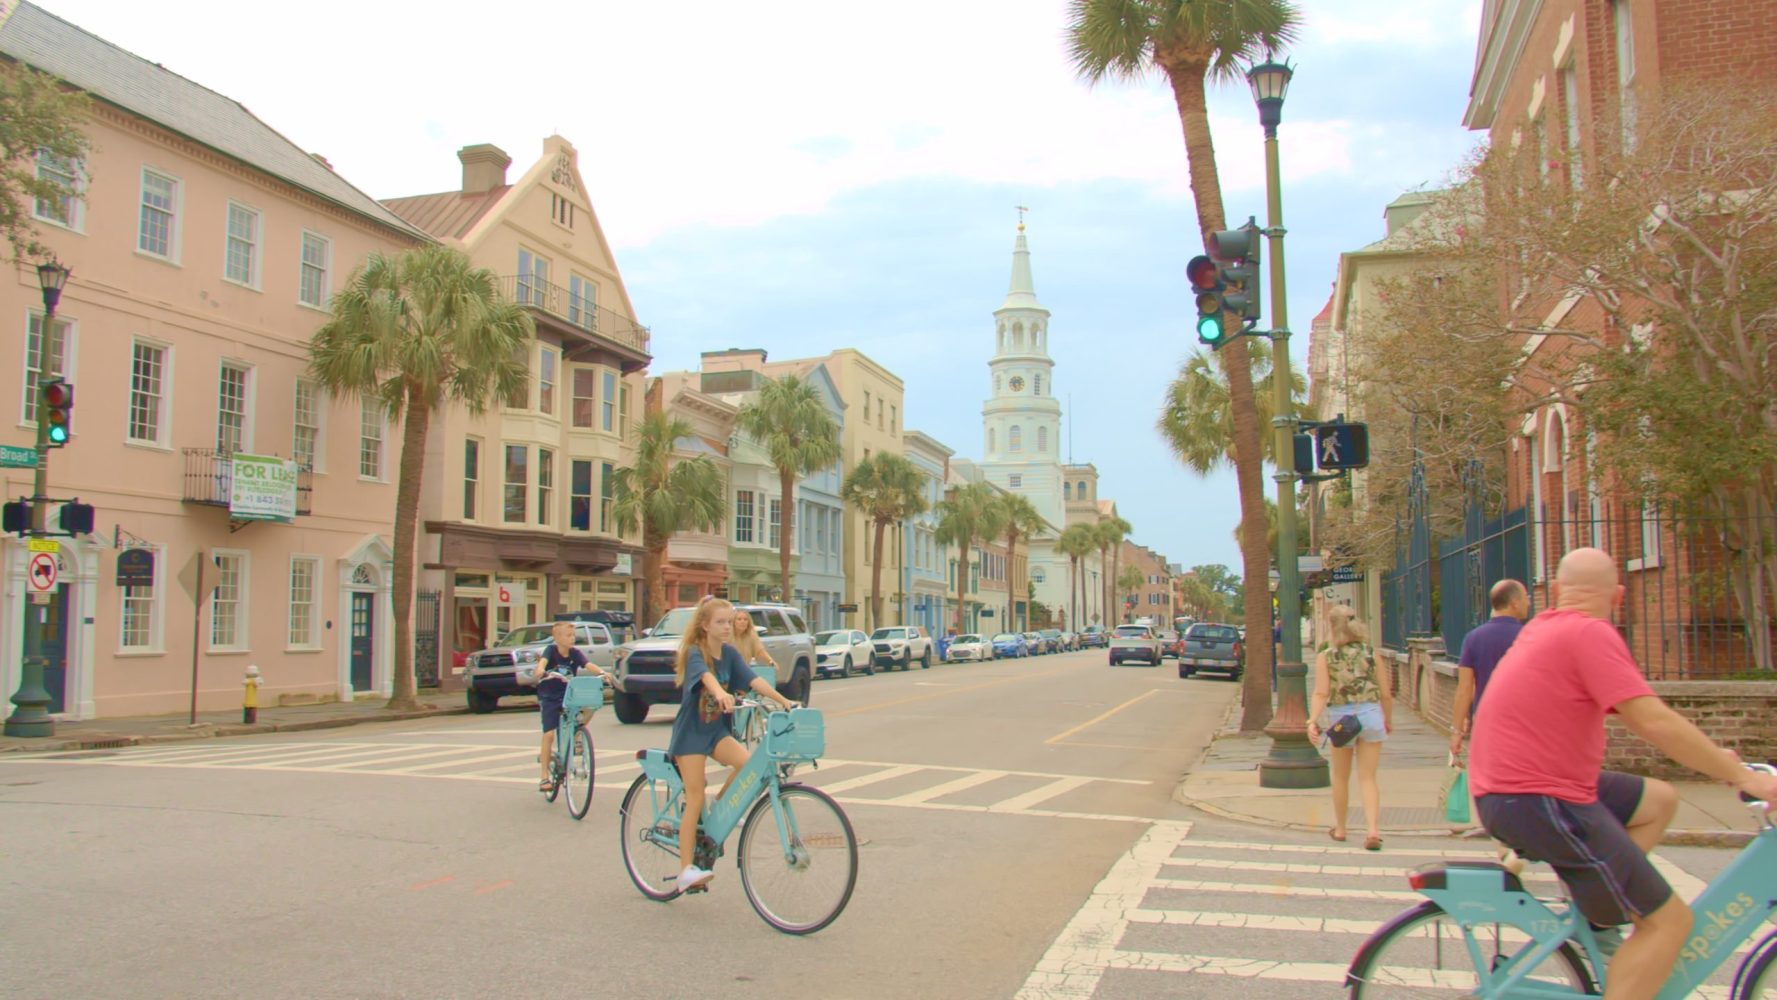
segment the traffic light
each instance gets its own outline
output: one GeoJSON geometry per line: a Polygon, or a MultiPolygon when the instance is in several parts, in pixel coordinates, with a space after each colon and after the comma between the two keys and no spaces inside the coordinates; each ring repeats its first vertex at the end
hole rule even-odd
{"type": "Polygon", "coordinates": [[[6,502],[3,509],[3,532],[22,536],[31,529],[31,502],[22,498],[16,501],[6,502]]]}
{"type": "Polygon", "coordinates": [[[40,388],[42,408],[47,425],[47,437],[50,447],[63,447],[69,442],[71,422],[71,411],[74,400],[73,386],[60,378],[50,378],[40,383],[40,388]]]}
{"type": "Polygon", "coordinates": [[[63,504],[58,515],[59,525],[62,531],[71,535],[87,535],[93,532],[95,520],[95,513],[92,505],[80,503],[76,500],[63,504]]]}
{"type": "Polygon", "coordinates": [[[1224,309],[1221,280],[1216,262],[1210,256],[1200,255],[1193,258],[1187,266],[1187,275],[1195,297],[1197,312],[1197,332],[1200,342],[1218,349],[1224,341],[1224,309]]]}
{"type": "Polygon", "coordinates": [[[1239,229],[1215,232],[1210,241],[1211,255],[1217,263],[1225,310],[1238,314],[1242,322],[1248,325],[1260,318],[1260,231],[1254,222],[1250,222],[1239,229]]]}

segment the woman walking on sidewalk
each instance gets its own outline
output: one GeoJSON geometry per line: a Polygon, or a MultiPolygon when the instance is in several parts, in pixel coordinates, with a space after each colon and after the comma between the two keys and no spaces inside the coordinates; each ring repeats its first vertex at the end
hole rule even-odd
{"type": "MultiPolygon", "coordinates": [[[[1307,735],[1312,742],[1319,742],[1325,734],[1333,744],[1331,752],[1334,821],[1328,832],[1333,840],[1345,841],[1349,803],[1349,784],[1355,757],[1367,833],[1365,849],[1378,851],[1381,847],[1380,824],[1380,799],[1377,775],[1382,744],[1392,727],[1393,700],[1387,674],[1379,654],[1368,645],[1366,628],[1349,605],[1337,605],[1329,611],[1329,642],[1316,657],[1307,735]],[[1354,738],[1339,739],[1328,731],[1349,718],[1358,723],[1354,738]]],[[[1336,728],[1349,733],[1349,722],[1336,728]]]]}

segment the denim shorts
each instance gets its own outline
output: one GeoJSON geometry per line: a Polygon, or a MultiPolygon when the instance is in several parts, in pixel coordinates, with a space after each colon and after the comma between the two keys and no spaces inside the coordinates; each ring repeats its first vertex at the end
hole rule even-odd
{"type": "Polygon", "coordinates": [[[1344,716],[1354,714],[1358,717],[1361,727],[1356,736],[1356,741],[1381,742],[1386,739],[1386,729],[1380,703],[1369,702],[1338,705],[1329,705],[1326,709],[1321,722],[1323,730],[1344,716]]]}

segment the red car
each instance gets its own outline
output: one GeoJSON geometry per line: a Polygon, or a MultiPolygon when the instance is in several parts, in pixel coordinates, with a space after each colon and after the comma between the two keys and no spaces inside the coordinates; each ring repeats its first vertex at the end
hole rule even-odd
{"type": "Polygon", "coordinates": [[[1163,657],[1179,658],[1182,654],[1184,647],[1184,641],[1182,633],[1169,630],[1163,630],[1158,633],[1162,648],[1163,657]]]}

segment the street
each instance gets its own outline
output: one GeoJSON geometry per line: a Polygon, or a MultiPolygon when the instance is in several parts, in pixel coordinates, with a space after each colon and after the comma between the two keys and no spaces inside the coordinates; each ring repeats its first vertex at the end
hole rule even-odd
{"type": "MultiPolygon", "coordinates": [[[[624,874],[616,840],[618,799],[635,774],[634,749],[665,743],[671,711],[658,707],[644,726],[621,727],[608,710],[593,719],[600,768],[593,811],[579,824],[535,792],[535,715],[526,710],[288,735],[0,759],[0,841],[9,849],[0,882],[13,914],[37,914],[5,929],[0,978],[15,997],[418,997],[545,996],[557,991],[600,997],[1074,998],[1243,997],[1263,978],[1265,998],[1336,997],[1345,964],[1366,934],[1415,899],[1401,874],[1436,857],[1486,857],[1483,841],[1391,839],[1381,854],[1303,834],[1206,819],[1171,801],[1172,790],[1230,706],[1237,687],[1222,680],[1178,680],[1174,668],[1109,667],[1098,651],[819,682],[813,700],[828,716],[828,759],[806,778],[840,797],[861,840],[857,892],[834,925],[806,939],[775,933],[747,905],[731,857],[719,862],[711,893],[660,905],[643,899],[624,874]]],[[[1731,854],[1700,850],[1665,850],[1660,863],[1680,890],[1693,890],[1731,854]]]]}

